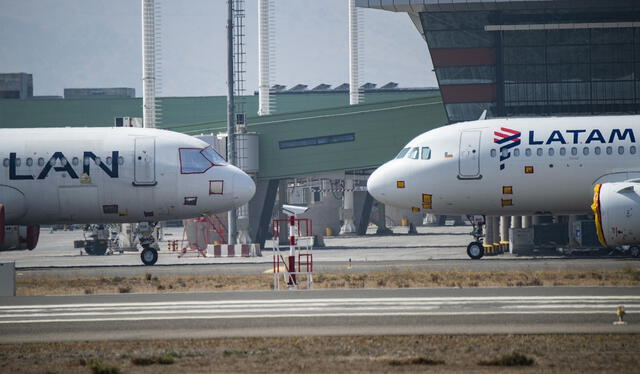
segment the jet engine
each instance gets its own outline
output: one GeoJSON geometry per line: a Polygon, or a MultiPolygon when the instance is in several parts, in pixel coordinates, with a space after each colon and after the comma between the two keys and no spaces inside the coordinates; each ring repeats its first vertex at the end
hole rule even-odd
{"type": "Polygon", "coordinates": [[[15,250],[32,250],[37,246],[40,230],[40,226],[36,225],[22,226],[4,225],[0,223],[0,232],[3,232],[0,236],[3,240],[0,240],[0,251],[15,250]]]}
{"type": "Polygon", "coordinates": [[[592,207],[595,217],[596,227],[599,240],[604,246],[640,245],[640,183],[628,182],[617,182],[615,183],[609,183],[599,184],[594,187],[594,198],[592,207]]]}

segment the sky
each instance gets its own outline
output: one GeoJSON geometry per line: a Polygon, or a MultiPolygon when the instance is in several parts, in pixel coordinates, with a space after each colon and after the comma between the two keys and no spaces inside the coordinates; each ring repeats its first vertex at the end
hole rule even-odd
{"type": "MultiPolygon", "coordinates": [[[[63,95],[63,88],[104,87],[134,87],[138,96],[142,95],[141,16],[141,0],[0,0],[0,73],[22,72],[33,73],[35,95],[63,95]]],[[[226,94],[226,0],[160,0],[162,20],[161,96],[205,96],[226,94]]],[[[335,86],[348,81],[348,43],[347,0],[275,0],[275,66],[271,82],[291,87],[299,83],[308,84],[310,88],[323,82],[335,86]]],[[[362,80],[382,85],[390,81],[398,82],[401,87],[437,86],[426,44],[406,14],[370,9],[361,9],[363,20],[364,57],[362,80]]],[[[257,0],[246,0],[246,90],[249,95],[258,88],[257,27],[257,0]]]]}

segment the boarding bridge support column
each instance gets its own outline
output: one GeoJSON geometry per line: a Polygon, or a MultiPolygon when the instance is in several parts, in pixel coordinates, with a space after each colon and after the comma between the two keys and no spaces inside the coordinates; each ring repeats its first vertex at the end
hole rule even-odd
{"type": "Polygon", "coordinates": [[[508,242],[509,240],[509,233],[508,231],[511,221],[509,216],[501,216],[500,219],[500,241],[503,242],[508,242]]]}
{"type": "Polygon", "coordinates": [[[344,190],[344,195],[342,211],[342,216],[343,224],[340,230],[340,235],[353,234],[356,232],[354,221],[354,180],[350,178],[346,178],[344,182],[345,189],[344,190]]]}
{"type": "Polygon", "coordinates": [[[367,191],[366,194],[365,199],[363,203],[362,213],[360,219],[357,230],[357,235],[366,235],[367,228],[370,220],[373,203],[374,199],[367,191]]]}
{"type": "Polygon", "coordinates": [[[496,216],[492,216],[491,222],[492,226],[493,234],[491,240],[491,245],[495,245],[499,244],[499,239],[500,227],[499,222],[500,224],[500,217],[496,216]]]}
{"type": "Polygon", "coordinates": [[[508,250],[509,240],[509,228],[511,224],[511,216],[500,216],[500,239],[499,244],[500,252],[508,250]]]}
{"type": "Polygon", "coordinates": [[[254,199],[250,202],[252,211],[260,213],[258,214],[254,214],[250,219],[250,228],[254,230],[253,234],[255,238],[255,242],[263,248],[266,240],[272,238],[271,225],[274,205],[276,201],[279,182],[280,181],[276,179],[265,181],[256,181],[256,194],[254,199]]]}
{"type": "Polygon", "coordinates": [[[515,229],[519,229],[522,228],[522,221],[521,216],[512,216],[511,219],[511,228],[515,229]]]}
{"type": "Polygon", "coordinates": [[[484,242],[485,246],[493,246],[494,232],[495,230],[494,221],[493,217],[488,216],[486,219],[485,225],[484,242]]]}
{"type": "Polygon", "coordinates": [[[532,227],[532,216],[523,216],[521,217],[522,221],[522,228],[526,229],[532,227]]]}

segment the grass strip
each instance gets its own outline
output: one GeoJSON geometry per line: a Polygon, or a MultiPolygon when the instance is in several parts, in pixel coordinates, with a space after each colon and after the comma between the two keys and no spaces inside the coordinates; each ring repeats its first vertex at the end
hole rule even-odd
{"type": "MultiPolygon", "coordinates": [[[[363,273],[355,272],[313,274],[313,289],[407,288],[457,287],[461,288],[484,287],[566,286],[640,286],[640,267],[627,266],[621,269],[607,270],[549,270],[529,271],[525,270],[503,271],[468,271],[454,270],[442,271],[396,270],[363,273]]],[[[155,276],[151,272],[142,276],[122,277],[80,277],[76,278],[34,277],[19,277],[16,283],[18,296],[132,293],[151,293],[230,290],[269,290],[273,288],[273,274],[231,275],[155,276]]],[[[304,288],[306,281],[304,276],[300,276],[300,285],[304,288]]],[[[282,276],[278,276],[282,288],[286,288],[282,276]]]]}

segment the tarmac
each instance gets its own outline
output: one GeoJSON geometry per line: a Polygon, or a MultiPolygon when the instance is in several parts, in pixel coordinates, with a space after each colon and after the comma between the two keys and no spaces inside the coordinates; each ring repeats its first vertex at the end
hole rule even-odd
{"type": "MultiPolygon", "coordinates": [[[[616,269],[633,264],[640,264],[639,259],[603,252],[604,256],[564,255],[554,251],[533,252],[526,255],[503,254],[485,257],[480,260],[470,260],[466,254],[466,246],[472,239],[470,226],[441,226],[437,227],[418,227],[418,234],[373,235],[325,238],[325,247],[313,249],[314,268],[316,272],[371,271],[380,271],[404,269],[417,270],[474,270],[481,271],[504,270],[599,269],[616,269]]],[[[141,275],[151,270],[158,275],[217,274],[254,274],[263,272],[271,268],[274,253],[270,248],[263,249],[261,257],[198,257],[194,252],[180,258],[179,252],[168,251],[168,240],[181,240],[183,236],[182,228],[170,228],[165,231],[164,241],[160,242],[160,250],[158,263],[151,267],[143,266],[138,252],[127,252],[101,256],[89,256],[81,249],[73,249],[73,241],[83,239],[82,231],[42,231],[38,248],[32,251],[0,251],[0,262],[14,262],[19,276],[56,276],[60,277],[141,275]]],[[[179,243],[181,247],[187,243],[179,243]]]]}

